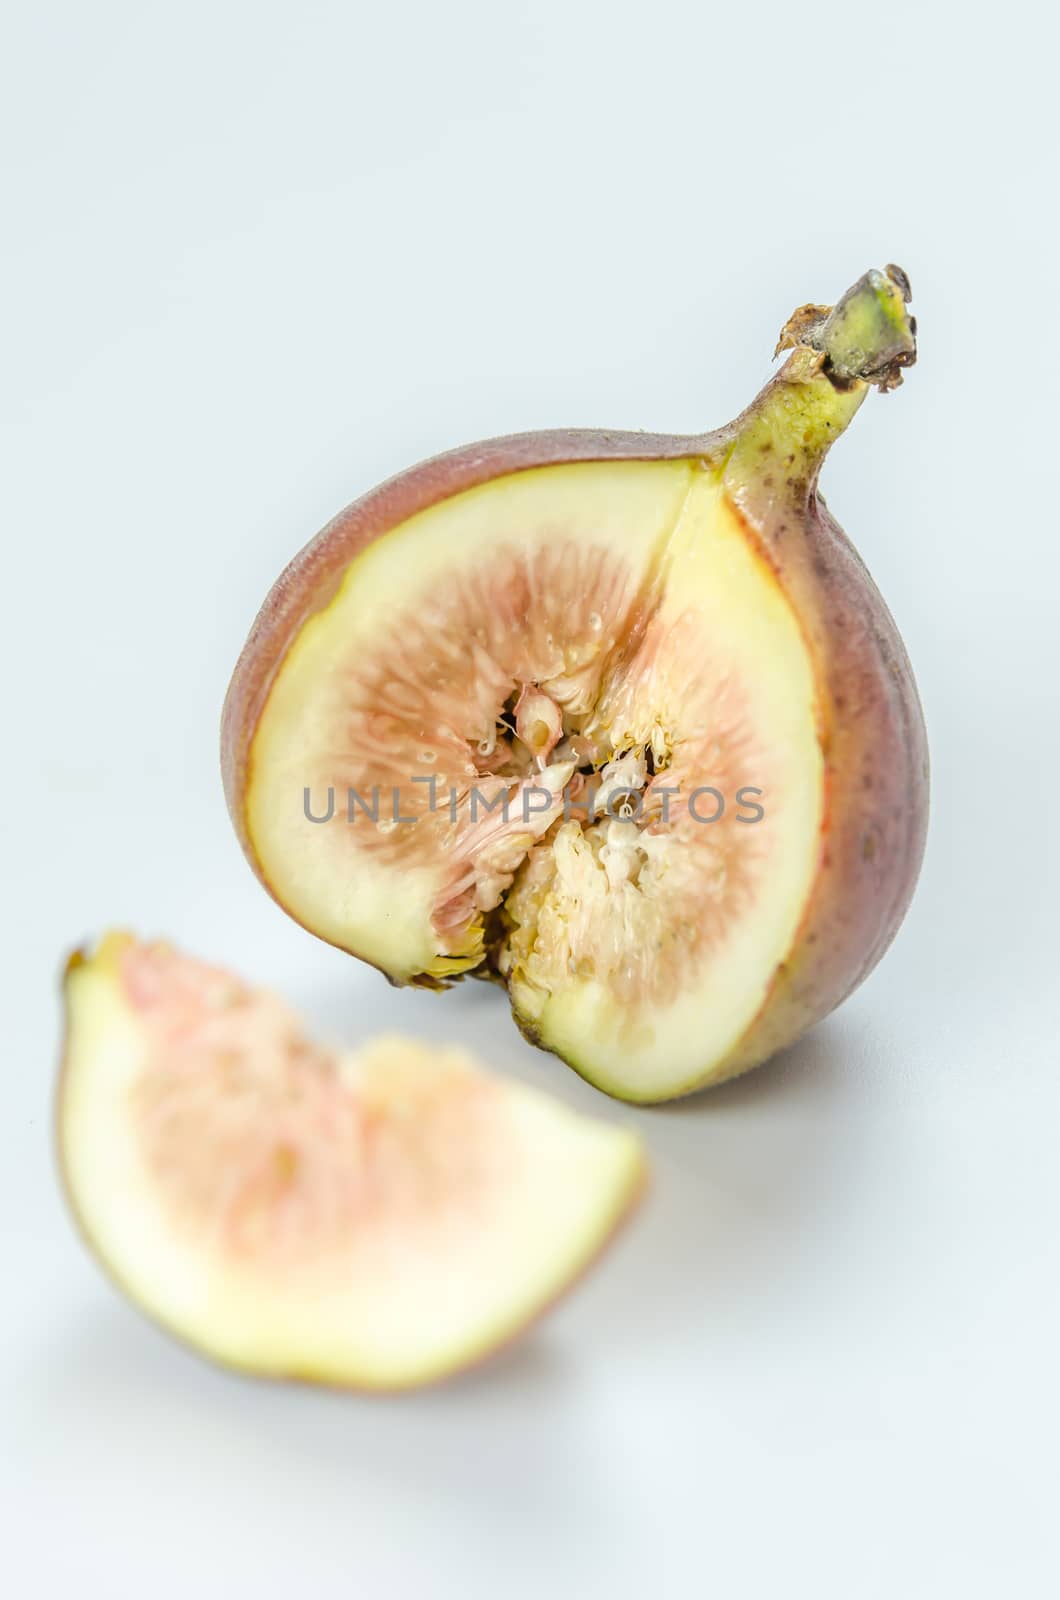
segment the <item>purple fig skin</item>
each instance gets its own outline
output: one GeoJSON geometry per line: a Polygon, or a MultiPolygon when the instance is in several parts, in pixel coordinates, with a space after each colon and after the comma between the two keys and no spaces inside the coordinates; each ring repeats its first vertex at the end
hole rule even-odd
{"type": "Polygon", "coordinates": [[[905,311],[909,283],[899,268],[868,272],[834,308],[804,307],[787,324],[778,347],[793,353],[740,418],[713,433],[683,436],[621,431],[564,429],[507,436],[449,451],[399,474],[346,508],[293,559],[266,598],[237,663],[222,715],[221,756],[226,798],[234,826],[252,868],[274,899],[248,833],[245,806],[255,732],[275,675],[303,623],[332,600],[348,565],[366,546],[418,512],[454,495],[509,474],[546,466],[583,462],[692,460],[721,473],[724,489],[750,543],[768,564],[802,627],[818,685],[825,796],[818,869],[793,946],[777,970],[759,1012],[729,1055],[708,1072],[712,1085],[749,1070],[792,1042],[841,1003],[872,971],[898,931],[916,886],[926,839],[929,787],[926,729],[910,662],[894,620],[860,557],[817,493],[817,478],[827,450],[847,425],[871,388],[894,389],[915,359],[915,324],[905,311]]]}

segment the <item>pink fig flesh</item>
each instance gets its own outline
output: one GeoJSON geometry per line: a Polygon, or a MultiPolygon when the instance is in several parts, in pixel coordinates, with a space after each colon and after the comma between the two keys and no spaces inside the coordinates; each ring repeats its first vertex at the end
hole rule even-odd
{"type": "Polygon", "coordinates": [[[347,1053],[320,1046],[276,997],[163,944],[114,932],[70,962],[65,978],[66,1034],[58,1102],[59,1153],[66,1192],[77,1221],[96,1255],[134,1302],[203,1355],[247,1371],[359,1388],[392,1389],[428,1383],[474,1363],[516,1335],[582,1274],[627,1214],[643,1185],[644,1159],[633,1134],[580,1116],[517,1082],[484,1072],[463,1053],[389,1035],[347,1053]]]}

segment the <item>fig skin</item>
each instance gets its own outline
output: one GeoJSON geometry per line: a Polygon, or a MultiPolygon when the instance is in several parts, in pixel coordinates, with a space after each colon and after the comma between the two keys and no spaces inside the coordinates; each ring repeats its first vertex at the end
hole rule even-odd
{"type": "Polygon", "coordinates": [[[289,647],[307,619],[330,603],[350,562],[369,544],[418,512],[460,493],[509,474],[547,466],[585,462],[697,460],[720,476],[749,542],[770,568],[800,621],[817,676],[825,776],[825,806],[818,868],[795,941],[777,970],[760,1011],[726,1058],[708,1071],[712,1086],[766,1061],[843,1002],[877,965],[903,920],[917,882],[926,839],[929,787],[926,729],[912,669],[896,624],[857,551],[828,510],[816,487],[823,459],[871,389],[893,390],[916,359],[915,322],[908,314],[909,282],[899,267],[866,272],[834,307],[802,306],[785,325],[777,349],[792,353],[743,414],[720,430],[692,435],[569,429],[516,434],[466,446],[430,459],[388,480],[341,512],[287,566],[260,609],[234,671],[222,716],[221,763],[227,804],[243,850],[264,887],[277,898],[255,854],[245,818],[249,754],[271,683],[289,647]]]}

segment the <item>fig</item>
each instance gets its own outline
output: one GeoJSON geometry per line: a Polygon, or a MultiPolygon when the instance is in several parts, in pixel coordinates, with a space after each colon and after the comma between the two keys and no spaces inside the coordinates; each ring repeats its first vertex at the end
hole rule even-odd
{"type": "Polygon", "coordinates": [[[65,980],[67,1028],[58,1104],[59,1150],[68,1199],[86,1239],[121,1288],[157,1321],[208,1357],[249,1372],[373,1389],[407,1387],[443,1377],[483,1357],[518,1332],[578,1276],[610,1237],[638,1194],[645,1171],[638,1140],[630,1133],[575,1114],[536,1091],[482,1071],[461,1052],[385,1036],[348,1055],[312,1044],[280,1000],[163,944],[111,932],[93,952],[73,956],[65,980]]]}
{"type": "Polygon", "coordinates": [[[347,508],[293,560],[264,602],[235,670],[223,714],[222,761],[229,808],[247,856],[267,890],[308,930],[380,968],[393,982],[444,987],[466,972],[502,980],[523,1031],[609,1093],[643,1103],[677,1096],[756,1066],[834,1008],[869,974],[899,926],[914,889],[924,845],[928,793],[926,731],[910,665],[895,625],[867,570],[817,494],[820,464],[872,388],[893,390],[917,354],[907,276],[893,266],[868,272],[833,307],[802,306],[780,334],[785,363],[733,424],[700,436],[566,430],[510,436],[454,451],[405,472],[347,508]]]}

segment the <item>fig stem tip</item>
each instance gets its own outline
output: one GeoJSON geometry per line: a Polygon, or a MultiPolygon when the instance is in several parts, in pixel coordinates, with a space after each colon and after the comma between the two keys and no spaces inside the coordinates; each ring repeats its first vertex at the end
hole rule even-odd
{"type": "MultiPolygon", "coordinates": [[[[916,363],[916,320],[906,311],[912,294],[909,278],[902,268],[892,263],[881,270],[872,268],[848,290],[834,307],[811,305],[799,307],[782,329],[776,352],[807,350],[817,355],[812,367],[825,373],[837,388],[843,389],[866,383],[887,392],[903,382],[903,370],[916,363]]],[[[792,376],[803,376],[807,359],[800,359],[792,376]]]]}

